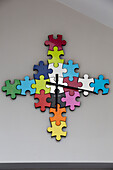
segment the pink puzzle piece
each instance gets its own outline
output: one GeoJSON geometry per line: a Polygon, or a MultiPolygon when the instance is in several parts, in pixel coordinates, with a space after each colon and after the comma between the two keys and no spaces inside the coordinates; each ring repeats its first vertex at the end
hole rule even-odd
{"type": "Polygon", "coordinates": [[[50,40],[46,40],[45,43],[46,46],[49,46],[49,50],[53,51],[53,47],[56,46],[58,47],[58,51],[62,50],[62,46],[65,46],[66,45],[66,41],[64,40],[62,40],[62,35],[59,35],[58,33],[57,38],[58,39],[54,39],[53,36],[54,35],[49,35],[48,38],[50,40]]]}
{"type": "MultiPolygon", "coordinates": [[[[78,82],[78,78],[76,77],[73,78],[73,81],[69,81],[69,77],[65,77],[67,78],[64,78],[63,82],[68,84],[68,86],[78,88],[82,86],[82,83],[80,82],[78,82]]],[[[75,91],[79,91],[77,90],[65,88],[64,89],[65,92],[69,92],[70,95],[73,96],[75,91]]]]}
{"type": "Polygon", "coordinates": [[[75,100],[77,99],[75,98],[79,97],[80,97],[80,96],[79,92],[75,91],[74,90],[74,95],[72,96],[68,93],[70,92],[65,92],[66,98],[63,97],[61,100],[62,102],[66,102],[66,106],[70,106],[70,110],[75,110],[75,106],[80,106],[80,102],[75,100]]]}

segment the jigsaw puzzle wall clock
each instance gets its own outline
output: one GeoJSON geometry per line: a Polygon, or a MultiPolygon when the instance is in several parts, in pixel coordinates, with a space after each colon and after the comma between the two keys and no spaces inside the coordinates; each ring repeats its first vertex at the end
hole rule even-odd
{"type": "Polygon", "coordinates": [[[15,79],[13,84],[12,85],[10,80],[6,80],[5,82],[5,86],[2,87],[2,92],[6,92],[6,96],[10,95],[11,99],[16,99],[16,96],[19,95],[26,96],[26,91],[30,91],[30,95],[34,95],[34,99],[39,99],[38,103],[34,103],[35,107],[35,108],[39,108],[43,113],[48,107],[49,109],[49,113],[53,113],[55,115],[52,117],[50,117],[50,127],[47,128],[47,132],[50,132],[52,137],[55,136],[57,141],[61,141],[61,137],[66,137],[67,132],[62,128],[67,128],[66,121],[66,116],[61,115],[67,112],[67,108],[68,106],[71,111],[75,111],[76,107],[80,107],[80,103],[79,99],[80,97],[80,93],[81,93],[86,97],[91,93],[98,94],[100,89],[102,92],[102,94],[108,94],[109,90],[110,89],[105,86],[110,84],[109,83],[109,79],[104,79],[104,75],[99,75],[98,78],[90,78],[87,73],[81,78],[78,72],[79,66],[77,63],[75,65],[74,61],[70,60],[66,64],[62,56],[64,56],[63,46],[67,45],[66,44],[66,40],[62,40],[62,35],[57,35],[57,36],[56,40],[53,36],[54,35],[49,35],[47,40],[45,41],[45,45],[49,47],[47,56],[52,56],[50,57],[52,58],[47,60],[47,64],[44,63],[44,61],[40,61],[39,60],[38,65],[34,65],[33,70],[37,72],[33,75],[34,79],[30,80],[29,76],[25,76],[24,80],[21,80],[15,79]]]}

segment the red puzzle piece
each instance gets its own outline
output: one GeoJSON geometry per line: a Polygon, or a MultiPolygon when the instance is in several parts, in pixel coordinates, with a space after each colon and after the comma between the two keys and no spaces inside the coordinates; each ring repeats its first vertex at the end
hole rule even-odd
{"type": "MultiPolygon", "coordinates": [[[[69,77],[65,77],[67,78],[64,78],[63,82],[66,82],[68,85],[69,86],[77,88],[82,86],[82,83],[80,81],[78,84],[78,78],[76,77],[73,78],[73,81],[69,81],[69,77]]],[[[70,92],[69,93],[72,97],[74,95],[74,91],[79,91],[77,90],[66,88],[64,88],[65,93],[66,92],[70,92]]]]}
{"type": "Polygon", "coordinates": [[[34,99],[39,99],[39,102],[37,103],[33,103],[35,104],[35,108],[41,107],[40,108],[40,109],[42,112],[46,110],[45,106],[46,107],[50,107],[51,103],[48,103],[46,100],[46,99],[51,97],[50,94],[51,93],[45,94],[45,91],[44,90],[40,90],[40,94],[35,94],[34,99]]]}
{"type": "Polygon", "coordinates": [[[66,117],[64,117],[63,118],[62,113],[66,113],[66,109],[64,108],[60,108],[60,104],[57,104],[57,110],[56,112],[56,108],[50,108],[50,113],[54,113],[54,116],[49,118],[51,119],[50,120],[51,122],[56,121],[56,125],[58,126],[62,123],[60,122],[63,121],[65,122],[66,121],[66,117]]]}
{"type": "Polygon", "coordinates": [[[54,39],[53,36],[54,35],[49,35],[48,38],[50,40],[46,40],[45,43],[46,46],[49,46],[49,50],[53,51],[53,47],[56,46],[58,47],[58,51],[62,50],[62,46],[65,46],[66,45],[66,41],[64,40],[62,40],[62,35],[59,35],[58,33],[57,38],[58,39],[54,39]]]}

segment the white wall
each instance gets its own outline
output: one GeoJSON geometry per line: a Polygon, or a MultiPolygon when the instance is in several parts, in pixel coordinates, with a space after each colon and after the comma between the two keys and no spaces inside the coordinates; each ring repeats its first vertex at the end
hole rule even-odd
{"type": "Polygon", "coordinates": [[[113,1],[111,0],[57,0],[57,1],[62,3],[83,14],[90,17],[103,24],[109,27],[113,28],[113,1]]]}
{"type": "Polygon", "coordinates": [[[0,94],[0,162],[61,162],[113,162],[113,93],[112,89],[113,77],[113,30],[63,5],[54,0],[2,0],[0,3],[0,87],[4,85],[5,80],[23,79],[25,75],[30,75],[31,79],[33,76],[33,65],[38,63],[40,60],[47,61],[47,47],[44,46],[44,42],[49,34],[57,35],[57,33],[61,33],[68,44],[64,47],[65,55],[65,61],[72,59],[80,65],[80,69],[79,70],[81,78],[84,73],[89,73],[89,76],[96,77],[100,74],[104,74],[105,77],[110,79],[110,92],[108,95],[104,96],[100,94],[98,95],[91,94],[86,98],[81,95],[80,102],[81,100],[81,107],[72,112],[67,109],[67,129],[68,135],[59,142],[55,142],[55,138],[50,139],[51,134],[47,133],[46,130],[50,125],[49,120],[49,109],[42,114],[39,109],[35,109],[33,96],[29,96],[29,94],[25,97],[19,96],[13,101],[2,92],[0,94]]]}

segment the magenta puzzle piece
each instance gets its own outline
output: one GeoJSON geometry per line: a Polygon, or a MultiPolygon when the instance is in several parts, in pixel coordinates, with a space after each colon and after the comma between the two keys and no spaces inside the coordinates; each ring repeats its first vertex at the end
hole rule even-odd
{"type": "Polygon", "coordinates": [[[58,39],[54,39],[53,36],[54,35],[49,35],[48,38],[50,40],[46,40],[45,43],[46,46],[49,46],[49,50],[53,51],[53,47],[56,46],[58,47],[58,51],[62,50],[62,46],[65,46],[66,45],[66,41],[64,40],[62,40],[62,35],[59,35],[58,33],[57,38],[58,39]]]}
{"type": "Polygon", "coordinates": [[[66,106],[70,106],[70,110],[75,110],[75,106],[80,106],[80,101],[76,101],[76,98],[79,97],[80,97],[80,96],[79,92],[75,91],[73,96],[70,95],[69,92],[65,92],[66,98],[63,97],[61,100],[62,102],[66,102],[66,106]]]}
{"type": "MultiPolygon", "coordinates": [[[[78,78],[77,77],[73,77],[73,81],[69,81],[69,77],[65,77],[67,78],[64,78],[63,82],[67,83],[69,85],[67,86],[78,88],[82,86],[82,83],[80,82],[78,82],[78,78]]],[[[70,95],[73,96],[75,91],[79,91],[75,89],[65,88],[64,89],[65,92],[69,92],[70,95]]]]}

